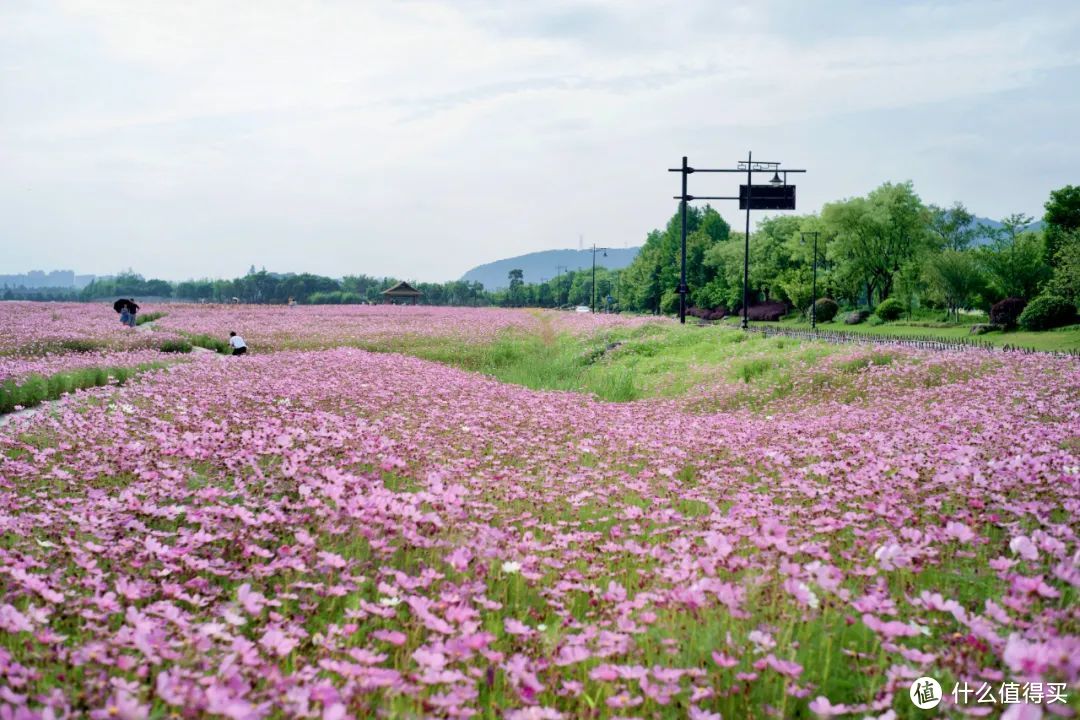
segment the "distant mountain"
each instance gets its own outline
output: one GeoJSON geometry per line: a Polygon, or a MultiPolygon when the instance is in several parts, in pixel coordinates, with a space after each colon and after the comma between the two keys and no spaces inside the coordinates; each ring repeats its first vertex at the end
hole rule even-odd
{"type": "MultiPolygon", "coordinates": [[[[1003,223],[991,219],[975,216],[974,223],[978,226],[994,230],[1004,227],[1003,223]]],[[[1043,226],[1043,221],[1038,220],[1025,227],[1026,230],[1035,232],[1041,230],[1043,226]]],[[[990,238],[984,235],[981,235],[975,239],[973,245],[978,246],[989,244],[990,238]]]]}
{"type": "MultiPolygon", "coordinates": [[[[592,266],[592,250],[580,250],[566,249],[534,252],[477,266],[464,274],[461,279],[470,282],[477,281],[482,283],[487,290],[496,290],[508,287],[509,282],[508,275],[512,269],[522,269],[525,283],[538,283],[545,279],[555,278],[559,271],[559,266],[564,266],[564,270],[590,270],[592,266]]],[[[639,247],[610,249],[606,251],[606,256],[599,250],[596,255],[596,266],[611,269],[622,269],[630,264],[640,249],[639,247]]]]}

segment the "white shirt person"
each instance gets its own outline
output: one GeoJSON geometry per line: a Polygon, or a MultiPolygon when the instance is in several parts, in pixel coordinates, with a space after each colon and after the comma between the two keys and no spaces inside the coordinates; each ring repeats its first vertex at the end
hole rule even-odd
{"type": "Polygon", "coordinates": [[[232,349],[232,355],[243,355],[247,353],[247,346],[243,338],[234,331],[230,332],[229,343],[232,349]]]}

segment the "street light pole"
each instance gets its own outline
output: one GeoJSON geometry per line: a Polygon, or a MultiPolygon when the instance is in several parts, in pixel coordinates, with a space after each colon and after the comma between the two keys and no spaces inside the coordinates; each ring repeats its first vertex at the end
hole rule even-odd
{"type": "Polygon", "coordinates": [[[819,231],[801,232],[801,237],[804,243],[806,235],[813,235],[814,240],[813,245],[812,301],[811,310],[811,330],[816,332],[816,302],[817,298],[816,283],[818,248],[818,241],[819,231]]]}
{"type": "Polygon", "coordinates": [[[604,251],[605,257],[607,248],[597,248],[594,243],[592,247],[592,270],[591,293],[591,312],[595,314],[596,294],[596,265],[595,258],[597,250],[604,251]]]}
{"type": "Polygon", "coordinates": [[[680,172],[682,176],[682,194],[674,197],[681,201],[682,234],[680,252],[680,281],[677,291],[680,297],[680,322],[685,323],[686,297],[689,291],[686,281],[686,233],[687,202],[694,200],[738,200],[747,211],[744,241],[743,311],[742,328],[748,330],[748,313],[749,297],[748,286],[750,215],[750,209],[779,210],[795,210],[795,187],[787,182],[787,173],[806,173],[805,169],[782,169],[779,162],[752,162],[752,153],[748,153],[748,161],[738,161],[736,168],[711,169],[690,167],[686,155],[682,159],[682,166],[678,168],[668,168],[669,172],[680,172]],[[687,179],[689,174],[695,172],[718,173],[747,173],[745,191],[738,196],[695,196],[688,194],[687,179]],[[753,194],[753,176],[755,172],[773,172],[773,177],[769,182],[764,193],[753,194]]]}
{"type": "Polygon", "coordinates": [[[743,310],[743,315],[741,325],[743,330],[748,329],[748,268],[750,225],[750,217],[752,182],[752,151],[748,151],[748,158],[746,167],[747,171],[747,195],[746,220],[744,242],[744,271],[742,300],[743,310]]]}
{"type": "Polygon", "coordinates": [[[686,310],[686,296],[688,292],[688,287],[686,281],[686,251],[687,229],[687,209],[688,201],[687,186],[688,174],[693,171],[688,167],[688,157],[682,156],[682,188],[681,211],[681,235],[680,268],[680,281],[677,291],[679,295],[679,317],[680,323],[685,324],[686,310]]]}
{"type": "Polygon", "coordinates": [[[557,265],[556,294],[556,308],[561,307],[561,278],[562,272],[568,269],[568,267],[563,265],[557,265]]]}

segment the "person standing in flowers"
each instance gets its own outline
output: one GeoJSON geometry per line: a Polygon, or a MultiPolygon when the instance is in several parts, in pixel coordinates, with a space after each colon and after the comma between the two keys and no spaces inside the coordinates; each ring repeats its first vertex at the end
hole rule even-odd
{"type": "Polygon", "coordinates": [[[134,298],[130,298],[128,302],[129,320],[127,324],[131,327],[136,327],[137,324],[136,319],[136,315],[139,308],[139,305],[135,303],[134,298]]]}
{"type": "Polygon", "coordinates": [[[120,313],[120,322],[125,326],[130,326],[132,316],[128,305],[125,301],[121,306],[119,313],[120,313]]]}
{"type": "Polygon", "coordinates": [[[247,347],[245,342],[242,337],[238,335],[235,331],[231,331],[230,336],[229,343],[232,348],[232,355],[243,355],[247,353],[247,347]]]}

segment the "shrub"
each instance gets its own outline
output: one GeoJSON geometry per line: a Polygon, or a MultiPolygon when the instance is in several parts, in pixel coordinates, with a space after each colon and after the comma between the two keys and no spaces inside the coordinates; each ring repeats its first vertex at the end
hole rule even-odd
{"type": "Polygon", "coordinates": [[[1020,326],[1026,330],[1044,330],[1064,326],[1072,323],[1076,316],[1076,307],[1063,298],[1053,295],[1040,295],[1031,301],[1019,316],[1018,321],[1020,326]]]}
{"type": "Polygon", "coordinates": [[[150,313],[138,314],[136,317],[136,324],[139,325],[155,321],[165,316],[165,312],[148,312],[150,313]]]}
{"type": "Polygon", "coordinates": [[[1026,305],[1026,301],[1020,298],[1010,297],[1002,300],[994,304],[990,310],[990,321],[994,324],[1000,325],[1006,328],[1011,328],[1016,326],[1018,320],[1026,305]]]}
{"type": "Polygon", "coordinates": [[[773,322],[778,321],[787,313],[788,309],[785,303],[781,302],[772,301],[750,306],[748,310],[748,319],[756,321],[768,321],[773,322]]]}
{"type": "Polygon", "coordinates": [[[878,315],[871,315],[867,320],[867,325],[872,326],[878,326],[882,325],[885,321],[881,319],[878,315]]]}
{"type": "Polygon", "coordinates": [[[989,332],[1002,330],[1004,326],[997,324],[990,324],[980,323],[972,326],[968,334],[977,335],[981,335],[989,332]]]}
{"type": "Polygon", "coordinates": [[[189,335],[188,339],[192,345],[212,350],[220,354],[231,355],[232,349],[227,340],[209,335],[200,334],[196,335],[189,335]]]}
{"type": "Polygon", "coordinates": [[[60,340],[58,344],[63,351],[78,353],[86,353],[93,352],[104,349],[105,345],[98,341],[88,339],[76,338],[60,340]]]}
{"type": "Polygon", "coordinates": [[[891,321],[899,319],[905,310],[904,305],[898,300],[894,298],[887,298],[877,306],[875,313],[882,321],[891,321]]]}
{"type": "Polygon", "coordinates": [[[722,306],[711,310],[704,308],[692,307],[687,309],[687,314],[708,321],[719,320],[726,316],[727,312],[726,308],[722,306]]]}
{"type": "Polygon", "coordinates": [[[814,311],[816,318],[816,322],[828,322],[835,318],[839,311],[839,306],[832,298],[819,298],[814,305],[814,311]]]}
{"type": "Polygon", "coordinates": [[[845,324],[852,325],[859,324],[866,320],[871,314],[868,310],[862,309],[860,310],[852,311],[845,316],[844,321],[845,324]]]}
{"type": "Polygon", "coordinates": [[[159,347],[161,352],[170,353],[188,353],[192,351],[192,344],[186,340],[178,338],[172,338],[163,341],[159,347]]]}

